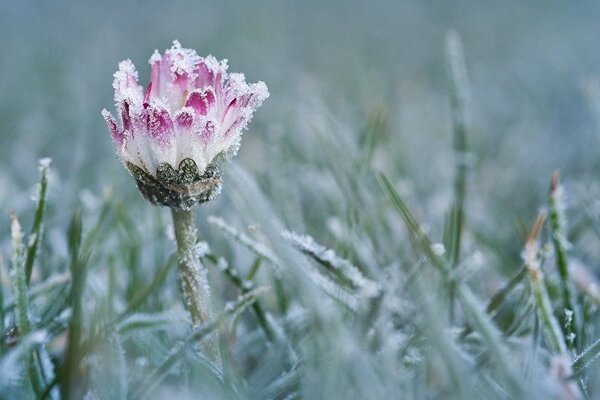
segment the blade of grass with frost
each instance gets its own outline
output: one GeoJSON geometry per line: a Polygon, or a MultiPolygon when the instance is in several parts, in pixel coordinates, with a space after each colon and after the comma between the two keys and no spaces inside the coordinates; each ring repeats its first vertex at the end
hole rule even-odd
{"type": "MultiPolygon", "coordinates": [[[[50,292],[54,289],[67,285],[70,281],[70,274],[66,273],[58,273],[54,274],[43,281],[35,285],[31,286],[28,290],[27,295],[30,301],[40,296],[43,296],[50,292]]],[[[3,311],[6,312],[12,310],[16,303],[14,299],[8,299],[4,304],[3,311]]]]}
{"type": "MultiPolygon", "coordinates": [[[[215,255],[211,253],[207,243],[201,242],[204,246],[199,255],[201,257],[210,260],[234,285],[236,285],[243,295],[255,289],[253,281],[251,280],[253,274],[250,274],[254,270],[254,266],[260,265],[261,258],[257,257],[249,274],[250,278],[244,278],[243,280],[237,270],[233,269],[225,259],[216,257],[215,255]]],[[[274,338],[273,333],[268,321],[265,313],[258,299],[251,305],[256,316],[259,324],[265,333],[266,337],[271,342],[274,338]]]]}
{"type": "Polygon", "coordinates": [[[10,349],[0,360],[0,393],[3,393],[5,389],[9,388],[22,379],[24,372],[24,366],[28,365],[28,360],[34,348],[41,345],[47,341],[47,334],[42,330],[38,330],[22,336],[16,346],[10,349]]]}
{"type": "Polygon", "coordinates": [[[533,228],[526,242],[524,252],[525,263],[527,267],[529,279],[539,318],[552,353],[560,355],[566,354],[567,350],[564,338],[557,320],[555,319],[549,297],[544,282],[544,276],[542,271],[538,254],[538,247],[537,238],[545,220],[545,216],[539,213],[533,228]]]}
{"type": "Polygon", "coordinates": [[[222,218],[214,216],[210,216],[207,220],[210,224],[218,228],[225,236],[230,238],[241,244],[250,250],[258,256],[268,261],[275,266],[281,271],[282,267],[280,262],[275,254],[268,248],[264,245],[252,239],[244,233],[240,232],[225,222],[222,218]]]}
{"type": "Polygon", "coordinates": [[[290,394],[293,395],[300,385],[301,377],[300,370],[296,367],[277,378],[268,385],[260,394],[260,398],[267,399],[282,399],[286,395],[290,394]]]}
{"type": "Polygon", "coordinates": [[[459,35],[451,30],[446,36],[446,52],[447,78],[449,83],[454,137],[455,166],[454,197],[453,211],[456,215],[453,230],[450,236],[452,245],[449,252],[451,265],[455,267],[460,256],[461,238],[464,221],[464,206],[466,194],[466,178],[469,154],[467,144],[467,115],[466,108],[469,97],[469,86],[462,45],[459,35]]]}
{"type": "Polygon", "coordinates": [[[281,235],[292,244],[298,250],[312,258],[332,273],[344,283],[352,288],[359,289],[361,293],[368,297],[376,297],[379,293],[379,289],[376,283],[365,277],[358,268],[347,260],[340,257],[332,250],[320,245],[315,242],[313,238],[307,235],[300,235],[294,232],[284,231],[281,235]]]}
{"type": "Polygon", "coordinates": [[[566,313],[564,323],[566,334],[567,347],[572,350],[577,347],[579,339],[573,328],[577,331],[578,311],[573,305],[572,294],[570,288],[571,284],[569,273],[567,250],[570,246],[567,237],[567,222],[565,213],[566,203],[564,187],[560,183],[560,172],[557,170],[552,177],[548,198],[549,208],[549,217],[553,243],[556,260],[556,266],[560,276],[562,305],[566,313]]]}
{"type": "Polygon", "coordinates": [[[103,232],[103,230],[110,219],[112,211],[111,202],[112,191],[108,190],[104,194],[101,207],[100,212],[96,221],[93,227],[87,232],[86,237],[84,243],[82,247],[85,253],[90,250],[93,246],[97,244],[98,239],[103,232]]]}
{"type": "Polygon", "coordinates": [[[72,283],[69,298],[72,314],[69,324],[68,333],[69,338],[65,352],[65,360],[59,371],[62,395],[66,398],[73,397],[76,388],[79,363],[75,361],[79,359],[80,346],[83,327],[83,294],[86,278],[86,266],[89,254],[81,254],[82,234],[82,223],[80,210],[76,209],[72,217],[68,235],[68,239],[70,255],[70,268],[72,283]]]}
{"type": "Polygon", "coordinates": [[[356,313],[364,304],[360,298],[349,291],[344,287],[340,285],[327,276],[322,274],[308,263],[305,268],[305,271],[307,275],[315,285],[321,289],[328,295],[351,311],[356,313]]]}
{"type": "Polygon", "coordinates": [[[134,295],[132,299],[127,306],[127,308],[117,316],[113,322],[114,324],[118,323],[131,314],[136,309],[152,294],[156,291],[165,280],[170,270],[175,267],[177,259],[175,256],[171,256],[167,261],[156,273],[152,281],[143,289],[134,295]]]}
{"type": "Polygon", "coordinates": [[[425,324],[427,332],[425,333],[434,350],[436,355],[439,355],[450,378],[453,393],[457,394],[458,398],[466,398],[466,391],[472,389],[460,376],[460,372],[467,370],[473,367],[459,364],[458,350],[455,343],[445,331],[445,327],[442,324],[444,320],[441,316],[441,310],[437,308],[432,298],[433,294],[428,293],[423,282],[423,278],[420,274],[414,281],[414,285],[410,287],[414,290],[413,295],[418,298],[420,309],[426,322],[425,324]]]}
{"type": "Polygon", "coordinates": [[[447,281],[455,284],[457,296],[464,312],[467,317],[482,336],[489,347],[512,392],[517,393],[523,392],[521,383],[515,375],[507,357],[508,351],[497,328],[480,307],[480,303],[468,287],[453,277],[449,266],[444,259],[440,257],[433,251],[431,242],[425,234],[402,199],[398,194],[391,183],[384,174],[379,174],[379,178],[385,191],[409,229],[411,236],[420,247],[427,257],[447,281]]]}
{"type": "Polygon", "coordinates": [[[126,335],[131,332],[141,330],[146,331],[167,330],[172,327],[173,323],[181,319],[174,314],[173,311],[168,311],[161,313],[138,313],[132,314],[123,319],[117,326],[117,332],[121,335],[126,335]]]}
{"type": "Polygon", "coordinates": [[[366,169],[370,166],[377,145],[389,131],[389,113],[387,108],[383,105],[376,105],[369,114],[368,123],[363,135],[362,136],[363,139],[360,148],[362,152],[362,156],[360,162],[363,168],[361,169],[366,169]]]}
{"type": "Polygon", "coordinates": [[[575,374],[580,374],[588,367],[599,358],[600,354],[600,339],[597,339],[593,344],[586,349],[579,355],[575,358],[572,364],[572,369],[575,374]]]}
{"type": "Polygon", "coordinates": [[[173,348],[165,359],[155,370],[148,374],[132,397],[138,399],[145,398],[161,381],[189,347],[196,343],[200,342],[204,339],[210,337],[221,325],[230,320],[234,319],[250,305],[255,301],[257,296],[266,289],[259,288],[239,297],[235,304],[227,305],[225,310],[212,320],[204,323],[193,331],[185,340],[173,348]]]}
{"type": "Polygon", "coordinates": [[[44,225],[44,219],[46,207],[47,175],[51,160],[48,157],[43,159],[39,160],[39,168],[41,177],[36,196],[37,198],[37,205],[30,237],[30,242],[27,250],[27,254],[25,268],[26,283],[29,284],[35,259],[38,253],[43,233],[44,225]]]}
{"type": "MultiPolygon", "coordinates": [[[[494,293],[488,302],[486,308],[486,313],[493,317],[495,316],[495,311],[505,302],[509,295],[517,286],[520,283],[527,277],[527,267],[522,267],[510,280],[501,287],[494,293]]],[[[461,334],[463,337],[467,335],[472,331],[472,327],[466,326],[461,334]]]]}
{"type": "MultiPolygon", "coordinates": [[[[15,320],[20,336],[27,336],[31,331],[31,327],[29,303],[27,295],[27,284],[25,270],[25,248],[23,244],[23,237],[21,227],[14,211],[11,215],[12,262],[11,269],[11,276],[14,288],[16,298],[15,313],[15,320]]],[[[42,393],[45,385],[41,373],[37,364],[34,350],[29,356],[27,369],[32,388],[38,398],[42,393]]]]}

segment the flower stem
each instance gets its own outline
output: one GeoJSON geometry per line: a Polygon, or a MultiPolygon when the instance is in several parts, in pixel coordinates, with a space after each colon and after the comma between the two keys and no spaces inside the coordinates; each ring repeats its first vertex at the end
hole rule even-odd
{"type": "MultiPolygon", "coordinates": [[[[207,278],[207,271],[195,253],[195,247],[197,243],[197,230],[195,226],[193,210],[184,210],[171,208],[176,242],[178,249],[178,260],[182,294],[185,306],[190,314],[193,327],[196,328],[207,321],[211,318],[210,307],[210,290],[207,278]]],[[[204,347],[208,357],[214,361],[218,361],[218,347],[216,337],[207,341],[204,347]]]]}
{"type": "Polygon", "coordinates": [[[184,303],[191,316],[193,326],[197,327],[210,318],[210,314],[208,302],[210,294],[207,278],[207,273],[199,258],[194,255],[194,248],[197,242],[197,231],[194,224],[194,214],[192,210],[188,211],[172,208],[172,214],[176,241],[178,249],[178,254],[179,272],[184,303]]]}

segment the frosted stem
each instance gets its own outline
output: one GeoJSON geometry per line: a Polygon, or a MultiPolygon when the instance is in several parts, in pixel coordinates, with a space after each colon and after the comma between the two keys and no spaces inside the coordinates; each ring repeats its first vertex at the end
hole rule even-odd
{"type": "MultiPolygon", "coordinates": [[[[184,303],[191,316],[193,327],[196,328],[206,322],[211,318],[210,307],[210,290],[207,278],[207,271],[202,264],[199,257],[195,254],[195,247],[197,243],[197,231],[194,221],[194,213],[192,209],[188,211],[172,208],[172,214],[175,236],[178,249],[178,254],[179,274],[181,283],[181,287],[184,303]]],[[[209,358],[218,362],[218,347],[216,336],[208,339],[204,348],[209,358]]]]}

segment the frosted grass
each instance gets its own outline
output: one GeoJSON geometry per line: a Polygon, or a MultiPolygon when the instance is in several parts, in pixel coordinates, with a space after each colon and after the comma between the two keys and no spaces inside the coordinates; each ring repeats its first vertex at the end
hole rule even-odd
{"type": "Polygon", "coordinates": [[[369,3],[282,4],[269,1],[262,7],[238,2],[207,6],[183,1],[150,3],[143,13],[128,4],[76,5],[60,0],[50,8],[10,1],[0,15],[1,49],[7,54],[0,71],[11,79],[0,80],[0,123],[2,135],[0,183],[6,230],[0,235],[3,339],[0,348],[0,387],[7,398],[59,397],[66,381],[72,382],[73,397],[130,398],[140,390],[155,398],[345,399],[350,398],[505,398],[516,392],[527,398],[566,398],[565,392],[595,399],[600,391],[598,274],[600,218],[597,153],[599,96],[592,83],[598,77],[598,6],[587,2],[570,7],[553,0],[546,8],[519,2],[519,16],[508,10],[517,2],[487,5],[469,1],[462,6],[384,1],[369,3]],[[178,293],[173,243],[166,239],[169,222],[167,210],[147,207],[116,163],[97,111],[111,102],[107,85],[117,58],[143,59],[154,48],[168,46],[174,35],[190,46],[228,58],[253,80],[267,81],[272,96],[246,135],[238,158],[225,173],[225,188],[219,200],[198,210],[196,223],[203,242],[192,251],[207,267],[215,315],[230,309],[231,302],[257,287],[268,288],[235,319],[218,325],[223,370],[200,358],[194,345],[180,345],[195,335],[178,293]],[[444,34],[449,27],[460,32],[470,87],[467,173],[462,225],[454,212],[457,151],[453,147],[452,111],[445,75],[444,34]],[[560,167],[562,188],[569,200],[567,209],[561,203],[560,248],[555,250],[550,222],[540,230],[537,260],[545,278],[532,285],[520,254],[531,222],[539,207],[547,207],[550,174],[560,167]],[[23,225],[23,247],[36,243],[28,287],[17,291],[10,282],[11,254],[7,215],[13,207],[23,225]],[[577,339],[566,352],[544,332],[550,325],[555,337],[567,337],[562,277],[556,254],[565,250],[577,339]],[[376,178],[383,171],[417,223],[408,228],[376,178]],[[48,155],[54,160],[48,167],[42,234],[33,234],[41,192],[38,158],[48,155]],[[45,371],[41,397],[33,392],[28,373],[29,357],[37,348],[45,371]],[[33,329],[25,337],[14,328],[17,298],[27,298],[33,329]],[[71,362],[77,368],[66,368],[69,331],[80,337],[71,362]],[[440,259],[449,266],[459,256],[449,279],[438,273],[430,259],[440,259]],[[82,202],[81,227],[68,234],[73,211],[82,202]],[[428,248],[413,242],[415,226],[429,238],[428,248]],[[558,321],[543,327],[538,308],[543,303],[545,317],[558,321]],[[313,241],[289,240],[281,235],[287,231],[313,241]],[[452,318],[448,306],[451,296],[456,300],[452,318]],[[84,267],[86,279],[71,277],[84,267]],[[367,286],[368,297],[356,287],[367,286]]]}

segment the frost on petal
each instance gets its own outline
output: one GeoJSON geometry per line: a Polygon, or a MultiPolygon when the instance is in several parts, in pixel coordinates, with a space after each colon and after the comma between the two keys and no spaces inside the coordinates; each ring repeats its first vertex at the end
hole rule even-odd
{"type": "Polygon", "coordinates": [[[219,61],[212,55],[208,55],[207,57],[202,58],[196,67],[196,74],[195,87],[199,88],[212,87],[214,88],[216,93],[219,93],[223,85],[223,81],[226,75],[226,72],[228,67],[226,59],[219,61]]]}
{"type": "Polygon", "coordinates": [[[214,56],[201,57],[192,49],[183,48],[178,41],[174,41],[172,47],[162,55],[156,49],[149,60],[151,70],[149,82],[140,85],[134,64],[129,60],[121,61],[113,83],[117,113],[117,120],[104,109],[103,114],[121,160],[135,176],[141,191],[154,203],[179,207],[190,207],[195,203],[207,201],[218,191],[220,180],[213,181],[218,174],[218,164],[234,155],[239,146],[241,133],[252,117],[253,113],[269,95],[264,83],[247,84],[243,73],[227,73],[227,60],[217,60],[214,56]],[[186,160],[195,164],[199,173],[193,179],[174,182],[177,187],[163,186],[164,170],[174,169],[186,160]],[[208,173],[212,167],[217,175],[208,173]],[[117,122],[120,115],[122,125],[117,122]],[[160,169],[162,178],[158,176],[160,169]]]}
{"type": "Polygon", "coordinates": [[[182,48],[180,43],[175,39],[171,48],[165,52],[165,57],[169,63],[170,77],[173,83],[175,83],[183,88],[191,84],[196,78],[196,65],[200,62],[201,58],[197,55],[196,51],[192,49],[182,48]]]}
{"type": "Polygon", "coordinates": [[[262,105],[263,101],[267,99],[270,95],[267,87],[265,83],[261,81],[250,85],[249,84],[251,95],[249,101],[249,105],[252,109],[253,112],[262,105]]]}
{"type": "Polygon", "coordinates": [[[172,118],[168,110],[156,104],[150,105],[142,111],[140,128],[150,137],[160,144],[163,145],[170,143],[174,133],[174,127],[172,118]]]}
{"type": "Polygon", "coordinates": [[[117,104],[126,99],[137,101],[141,100],[142,94],[142,88],[138,82],[138,74],[131,60],[127,59],[119,63],[119,67],[118,71],[114,73],[113,87],[115,91],[114,99],[117,104]]]}
{"type": "Polygon", "coordinates": [[[124,132],[120,130],[117,124],[115,119],[110,112],[105,109],[102,110],[102,115],[106,122],[110,133],[112,138],[116,144],[121,145],[125,137],[124,132]]]}
{"type": "Polygon", "coordinates": [[[206,144],[212,140],[214,136],[216,128],[216,125],[211,121],[207,121],[202,127],[202,128],[200,132],[200,136],[204,143],[206,144]]]}
{"type": "Polygon", "coordinates": [[[152,80],[148,85],[145,92],[143,100],[144,107],[146,108],[150,100],[150,97],[152,89],[152,80]]]}
{"type": "Polygon", "coordinates": [[[123,100],[118,106],[118,108],[121,114],[121,118],[124,130],[131,130],[131,118],[132,120],[131,107],[130,102],[127,100],[123,100]]]}
{"type": "Polygon", "coordinates": [[[191,127],[193,123],[193,112],[192,110],[187,108],[182,108],[175,116],[175,123],[178,127],[183,129],[187,129],[191,127]]]}
{"type": "Polygon", "coordinates": [[[190,94],[186,102],[186,106],[191,107],[200,115],[206,115],[209,109],[213,107],[215,103],[215,95],[211,88],[207,88],[201,91],[197,90],[190,94]]]}

